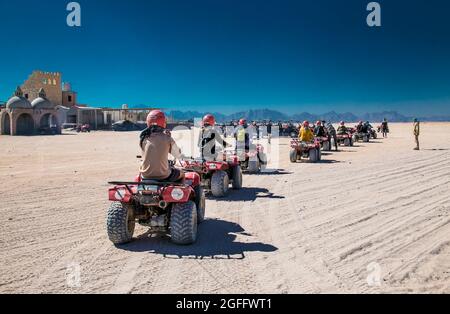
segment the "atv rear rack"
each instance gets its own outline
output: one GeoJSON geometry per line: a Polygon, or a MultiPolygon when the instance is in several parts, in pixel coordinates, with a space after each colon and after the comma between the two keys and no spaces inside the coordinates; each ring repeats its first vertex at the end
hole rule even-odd
{"type": "Polygon", "coordinates": [[[185,186],[186,184],[182,182],[175,182],[161,181],[148,180],[139,182],[119,181],[114,181],[108,182],[108,184],[113,185],[122,185],[126,186],[135,185],[141,186],[148,185],[167,186],[171,185],[174,186],[185,186]]]}

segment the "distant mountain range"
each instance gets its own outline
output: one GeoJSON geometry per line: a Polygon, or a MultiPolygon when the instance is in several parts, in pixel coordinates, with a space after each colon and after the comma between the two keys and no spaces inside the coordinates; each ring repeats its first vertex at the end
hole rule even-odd
{"type": "MultiPolygon", "coordinates": [[[[346,121],[351,122],[361,121],[380,122],[385,118],[391,122],[411,122],[414,117],[406,116],[394,111],[386,111],[375,113],[366,113],[362,115],[356,115],[350,112],[340,113],[333,111],[322,114],[313,114],[305,112],[296,114],[288,115],[275,110],[265,109],[260,109],[256,110],[248,110],[227,115],[220,113],[212,113],[215,115],[217,122],[225,122],[245,118],[249,120],[254,120],[291,121],[302,121],[307,120],[311,121],[324,120],[332,122],[346,121]]],[[[202,117],[206,114],[205,112],[191,111],[184,111],[174,110],[167,113],[172,119],[177,121],[184,120],[184,121],[202,117]]],[[[430,116],[428,117],[418,117],[420,121],[450,121],[450,116],[430,116]]]]}

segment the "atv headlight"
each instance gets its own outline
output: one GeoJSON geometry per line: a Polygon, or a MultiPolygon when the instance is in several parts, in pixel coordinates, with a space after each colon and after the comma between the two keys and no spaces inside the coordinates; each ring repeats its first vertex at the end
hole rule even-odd
{"type": "Polygon", "coordinates": [[[171,197],[175,200],[178,201],[182,199],[183,199],[184,195],[184,193],[182,189],[178,188],[174,188],[171,193],[171,197]]]}

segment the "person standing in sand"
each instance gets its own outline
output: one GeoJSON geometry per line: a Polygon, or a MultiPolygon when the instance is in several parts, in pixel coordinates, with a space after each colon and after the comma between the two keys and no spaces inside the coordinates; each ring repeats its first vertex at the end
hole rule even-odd
{"type": "Polygon", "coordinates": [[[415,150],[420,150],[419,142],[420,128],[420,123],[417,118],[415,119],[414,120],[414,130],[413,130],[415,138],[416,146],[414,149],[415,150]]]}

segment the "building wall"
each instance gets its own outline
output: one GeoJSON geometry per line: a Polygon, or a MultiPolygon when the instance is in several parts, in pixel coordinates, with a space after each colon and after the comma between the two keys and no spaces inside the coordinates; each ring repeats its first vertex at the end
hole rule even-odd
{"type": "Polygon", "coordinates": [[[77,96],[76,92],[70,91],[63,91],[62,94],[62,105],[69,108],[77,104],[77,96]]]}
{"type": "Polygon", "coordinates": [[[47,98],[55,105],[62,105],[62,90],[61,73],[57,72],[51,72],[33,71],[29,77],[24,83],[21,87],[24,95],[30,102],[37,98],[38,98],[39,91],[42,87],[45,90],[47,98]]]}

